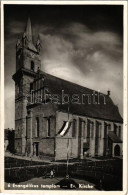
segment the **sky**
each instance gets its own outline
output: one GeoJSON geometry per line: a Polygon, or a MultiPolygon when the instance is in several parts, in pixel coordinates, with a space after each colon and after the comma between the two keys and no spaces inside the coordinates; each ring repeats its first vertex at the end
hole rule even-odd
{"type": "Polygon", "coordinates": [[[81,85],[101,92],[106,94],[109,89],[111,92],[111,97],[115,105],[118,105],[121,116],[123,112],[123,36],[123,6],[119,5],[5,5],[4,10],[4,34],[5,52],[4,56],[5,80],[5,128],[15,128],[14,119],[15,121],[15,90],[14,81],[11,79],[16,70],[16,53],[15,46],[18,37],[22,37],[22,35],[25,30],[28,17],[29,16],[32,24],[33,42],[35,44],[39,33],[42,48],[40,53],[41,57],[41,69],[48,73],[56,76],[76,83],[81,85]]]}

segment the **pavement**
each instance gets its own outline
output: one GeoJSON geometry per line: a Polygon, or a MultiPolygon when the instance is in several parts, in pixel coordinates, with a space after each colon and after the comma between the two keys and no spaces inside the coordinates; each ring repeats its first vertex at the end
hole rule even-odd
{"type": "MultiPolygon", "coordinates": [[[[66,160],[65,162],[58,161],[60,162],[55,161],[51,161],[51,160],[44,157],[43,159],[39,159],[38,157],[33,157],[21,156],[7,152],[5,153],[5,157],[10,157],[18,159],[31,161],[31,160],[36,162],[40,162],[52,164],[56,165],[59,164],[57,165],[62,164],[67,164],[66,160]]],[[[70,165],[73,165],[75,163],[73,162],[69,162],[70,165]]]]}

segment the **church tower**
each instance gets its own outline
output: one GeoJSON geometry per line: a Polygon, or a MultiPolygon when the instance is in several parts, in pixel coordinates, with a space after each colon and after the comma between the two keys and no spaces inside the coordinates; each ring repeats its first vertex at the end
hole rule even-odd
{"type": "Polygon", "coordinates": [[[13,79],[15,83],[15,148],[16,152],[21,154],[25,154],[26,148],[26,127],[27,107],[27,102],[26,98],[30,93],[30,83],[33,82],[34,78],[36,77],[37,73],[41,66],[40,56],[39,54],[41,46],[39,39],[39,36],[37,41],[36,46],[34,46],[32,38],[32,31],[30,18],[28,18],[27,26],[26,27],[25,31],[22,36],[22,39],[18,38],[16,45],[16,72],[13,76],[13,79]]]}

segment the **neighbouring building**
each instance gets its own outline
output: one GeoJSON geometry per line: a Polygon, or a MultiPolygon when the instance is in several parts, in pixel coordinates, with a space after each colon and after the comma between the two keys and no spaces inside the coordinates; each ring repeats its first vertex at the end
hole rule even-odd
{"type": "Polygon", "coordinates": [[[110,96],[110,91],[106,94],[100,93],[93,90],[56,77],[46,73],[41,70],[41,64],[40,53],[41,45],[39,37],[36,44],[34,47],[32,37],[31,22],[28,18],[27,27],[21,39],[18,39],[16,46],[16,72],[13,76],[13,80],[15,81],[15,149],[17,153],[30,156],[48,157],[57,160],[67,158],[67,147],[68,149],[68,154],[69,158],[78,158],[83,159],[85,153],[91,156],[122,156],[123,120],[116,105],[115,106],[110,96]]]}
{"type": "Polygon", "coordinates": [[[5,129],[4,132],[4,147],[5,151],[10,151],[8,152],[14,153],[15,145],[14,147],[15,141],[15,130],[11,129],[7,128],[9,129],[5,129]]]}

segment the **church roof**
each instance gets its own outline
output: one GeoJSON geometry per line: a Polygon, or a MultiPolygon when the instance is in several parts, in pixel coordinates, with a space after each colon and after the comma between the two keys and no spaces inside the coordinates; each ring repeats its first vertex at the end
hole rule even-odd
{"type": "MultiPolygon", "coordinates": [[[[61,96],[62,94],[62,90],[64,90],[64,94],[69,94],[69,96],[72,100],[72,96],[76,94],[77,94],[77,98],[79,95],[79,104],[76,104],[71,102],[69,106],[69,113],[75,114],[78,115],[86,116],[94,118],[96,118],[118,122],[123,122],[123,120],[120,114],[117,106],[115,105],[114,104],[112,100],[108,95],[101,93],[101,95],[99,97],[99,104],[94,104],[93,102],[93,98],[91,98],[91,102],[89,105],[88,100],[88,95],[92,95],[94,90],[87,88],[71,82],[64,80],[46,73],[42,72],[42,76],[43,75],[45,84],[49,90],[49,91],[52,95],[57,94],[61,96]],[[83,94],[86,94],[86,96],[83,96],[83,94]],[[82,101],[82,97],[83,99],[83,104],[82,101]],[[104,101],[105,98],[105,103],[104,101]]],[[[61,111],[67,112],[68,110],[68,105],[66,104],[62,104],[62,101],[60,105],[58,105],[58,109],[61,111]]],[[[98,100],[96,96],[96,102],[98,102],[98,100]]],[[[98,92],[96,92],[94,93],[98,95],[98,92]]]]}
{"type": "Polygon", "coordinates": [[[109,131],[108,134],[109,137],[113,143],[122,143],[121,139],[113,132],[111,131],[109,131]]]}

